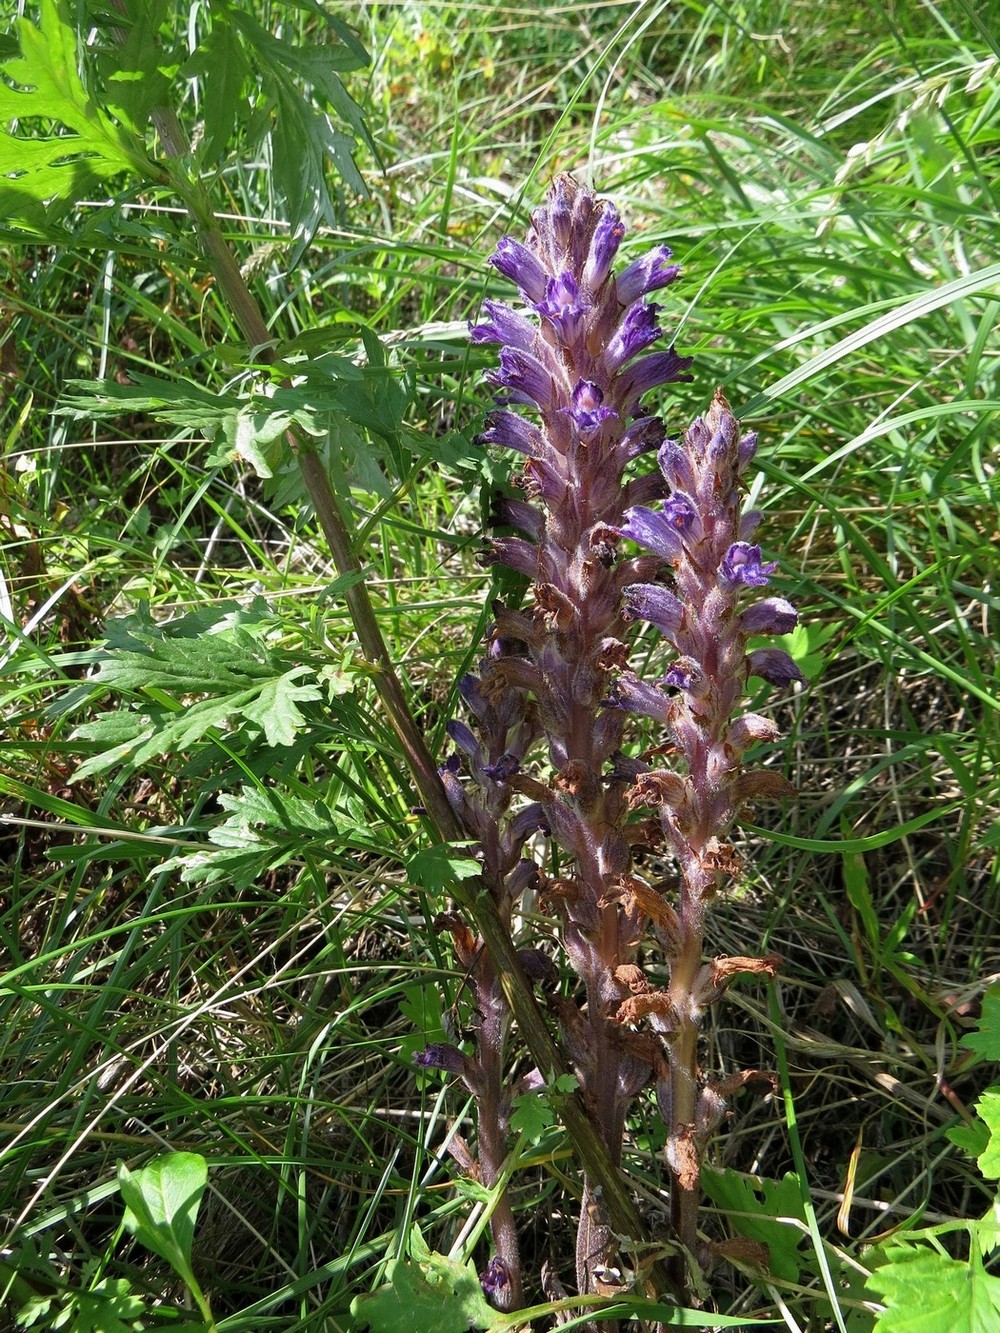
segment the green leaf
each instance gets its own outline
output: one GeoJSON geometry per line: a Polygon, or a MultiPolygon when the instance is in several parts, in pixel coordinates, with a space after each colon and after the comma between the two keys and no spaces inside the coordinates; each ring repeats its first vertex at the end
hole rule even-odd
{"type": "Polygon", "coordinates": [[[987,989],[983,999],[982,1008],[977,1031],[966,1034],[962,1039],[961,1044],[991,1062],[1000,1062],[1000,985],[996,984],[987,989]]]}
{"type": "Polygon", "coordinates": [[[406,866],[408,877],[412,883],[418,885],[434,896],[439,896],[450,891],[456,882],[474,879],[482,874],[482,865],[455,844],[437,844],[420,850],[407,861],[406,866]]]}
{"type": "Polygon", "coordinates": [[[519,1095],[513,1099],[509,1124],[512,1130],[523,1135],[529,1143],[537,1143],[556,1122],[556,1112],[542,1089],[519,1095]]]}
{"type": "MultiPolygon", "coordinates": [[[[399,1005],[400,1011],[409,1022],[411,1029],[401,1040],[399,1052],[400,1058],[408,1064],[415,1053],[430,1044],[448,1040],[443,1025],[441,989],[436,985],[413,983],[405,987],[399,1005]]],[[[418,1083],[431,1077],[433,1072],[416,1069],[418,1083]]]]}
{"type": "Polygon", "coordinates": [[[108,646],[98,657],[97,683],[117,692],[134,694],[139,705],[101,714],[73,731],[74,739],[93,743],[97,751],[78,767],[76,781],[126,761],[137,767],[158,756],[188,751],[213,730],[262,736],[268,748],[290,747],[311,724],[298,705],[320,701],[324,694],[315,669],[298,656],[267,644],[266,636],[280,627],[261,600],[248,609],[228,603],[160,625],[144,611],[108,625],[108,646]]]}
{"type": "Polygon", "coordinates": [[[978,1156],[978,1167],[986,1179],[1000,1180],[1000,1085],[987,1090],[977,1102],[974,1108],[988,1130],[989,1140],[978,1156]]]}
{"type": "Polygon", "coordinates": [[[1000,1325],[1000,1279],[987,1274],[975,1246],[968,1262],[952,1258],[929,1246],[901,1243],[886,1247],[887,1261],[870,1275],[866,1286],[887,1305],[875,1324],[875,1333],[975,1333],[994,1333],[1000,1325]]]}
{"type": "Polygon", "coordinates": [[[143,1299],[131,1293],[130,1283],[125,1279],[102,1279],[90,1290],[73,1290],[62,1292],[57,1296],[33,1296],[19,1311],[16,1321],[20,1327],[42,1326],[52,1330],[65,1330],[69,1333],[133,1333],[145,1327],[139,1316],[149,1313],[143,1299]]]}
{"type": "Polygon", "coordinates": [[[90,192],[96,182],[127,171],[148,177],[152,172],[141,141],[114,122],[88,94],[78,72],[79,56],[75,32],[69,19],[67,6],[54,0],[41,0],[39,26],[23,18],[16,21],[21,56],[6,61],[0,69],[0,122],[54,121],[70,132],[33,136],[20,132],[0,131],[0,207],[7,218],[40,223],[55,200],[71,204],[90,192]]]}
{"type": "Polygon", "coordinates": [[[167,1261],[190,1289],[196,1286],[191,1261],[197,1213],[207,1184],[207,1162],[200,1154],[181,1152],[164,1155],[134,1175],[121,1163],[118,1172],[119,1189],[126,1204],[124,1226],[143,1246],[167,1261]]]}
{"type": "Polygon", "coordinates": [[[799,1249],[804,1234],[799,1228],[777,1220],[780,1216],[805,1220],[799,1183],[794,1173],[788,1173],[780,1180],[746,1176],[729,1169],[722,1171],[706,1169],[701,1177],[706,1196],[726,1213],[728,1222],[738,1234],[765,1245],[769,1253],[771,1275],[788,1282],[797,1282],[803,1259],[799,1249]]]}
{"type": "Polygon", "coordinates": [[[373,1293],[357,1297],[351,1303],[351,1314],[364,1326],[376,1333],[464,1333],[469,1329],[488,1329],[497,1319],[497,1313],[487,1302],[472,1262],[464,1265],[441,1254],[429,1252],[422,1243],[413,1245],[414,1255],[408,1259],[396,1259],[387,1268],[388,1283],[373,1293]]]}
{"type": "Polygon", "coordinates": [[[350,846],[372,851],[374,844],[369,830],[360,828],[339,812],[335,813],[301,784],[287,782],[283,788],[244,785],[238,793],[222,793],[216,798],[221,808],[229,812],[226,818],[208,832],[209,845],[196,845],[195,849],[169,859],[160,866],[160,872],[178,871],[184,883],[214,883],[223,881],[235,889],[248,888],[265,873],[305,854],[311,847],[321,851],[332,843],[341,851],[350,846]]]}

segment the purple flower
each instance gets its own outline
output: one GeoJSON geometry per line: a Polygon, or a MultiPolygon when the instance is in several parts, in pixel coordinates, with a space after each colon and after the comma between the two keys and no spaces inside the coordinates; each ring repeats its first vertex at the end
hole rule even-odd
{"type": "Polygon", "coordinates": [[[658,465],[664,476],[674,490],[692,492],[696,486],[695,474],[690,458],[680,443],[672,439],[667,439],[662,443],[658,453],[658,465]]]}
{"type": "Polygon", "coordinates": [[[593,234],[591,245],[583,269],[583,283],[590,292],[596,293],[603,284],[610,271],[610,267],[626,231],[617,211],[613,206],[605,202],[593,234]]]}
{"type": "Polygon", "coordinates": [[[469,326],[470,340],[475,343],[498,343],[526,350],[532,348],[537,335],[536,327],[526,318],[503,303],[487,299],[482,303],[487,319],[484,323],[469,326]]]}
{"type": "Polygon", "coordinates": [[[740,630],[744,635],[767,634],[785,635],[795,629],[798,621],[798,614],[790,602],[779,597],[765,599],[752,605],[742,612],[739,619],[740,630]]]}
{"type": "Polygon", "coordinates": [[[504,347],[500,352],[500,370],[487,372],[487,379],[499,387],[512,390],[510,401],[526,404],[533,404],[543,411],[551,407],[555,389],[550,371],[535,357],[525,351],[504,347]]]}
{"type": "Polygon", "coordinates": [[[672,252],[669,247],[662,245],[633,261],[616,279],[616,291],[619,302],[624,306],[628,306],[645,294],[664,287],[673,282],[680,273],[680,265],[670,263],[672,252]]]}
{"type": "Polygon", "coordinates": [[[671,592],[662,586],[654,584],[632,584],[623,590],[623,613],[627,619],[642,619],[655,625],[671,643],[684,623],[684,604],[671,592]]]}
{"type": "Polygon", "coordinates": [[[604,393],[597,384],[590,381],[580,380],[573,390],[571,406],[558,409],[569,415],[582,435],[587,436],[598,430],[605,421],[617,417],[618,413],[611,407],[603,405],[604,393]]]}
{"type": "Polygon", "coordinates": [[[678,533],[696,538],[701,535],[702,529],[695,501],[683,492],[677,490],[663,503],[663,515],[666,522],[678,533]]]}
{"type": "Polygon", "coordinates": [[[680,658],[668,669],[661,681],[662,686],[666,688],[675,688],[685,691],[694,691],[703,684],[703,674],[699,665],[690,658],[680,658]]]}
{"type": "Polygon", "coordinates": [[[607,369],[612,372],[657,340],[662,331],[656,319],[660,307],[654,304],[635,303],[628,311],[624,320],[607,344],[604,355],[604,363],[607,369]]]}
{"type": "Polygon", "coordinates": [[[778,568],[776,562],[764,564],[761,561],[761,547],[742,541],[738,541],[729,546],[720,566],[720,577],[731,586],[766,587],[770,581],[768,576],[778,568]]]}
{"type": "Polygon", "coordinates": [[[494,1255],[489,1261],[485,1270],[481,1273],[479,1278],[483,1292],[486,1297],[495,1308],[505,1309],[510,1289],[510,1276],[507,1264],[498,1256],[494,1255]]]}
{"type": "Polygon", "coordinates": [[[497,445],[512,448],[528,455],[536,455],[544,447],[542,435],[538,428],[519,415],[509,411],[499,410],[488,415],[485,422],[486,428],[477,438],[477,442],[484,445],[497,445]]]}
{"type": "Polygon", "coordinates": [[[567,272],[547,281],[545,299],[535,304],[535,309],[555,326],[564,344],[576,343],[581,331],[590,305],[582,299],[578,283],[573,274],[567,272]]]}
{"type": "Polygon", "coordinates": [[[479,742],[466,724],[458,720],[451,720],[446,725],[446,732],[458,748],[470,758],[478,758],[480,754],[479,742]]]}
{"type": "Polygon", "coordinates": [[[504,236],[498,243],[495,252],[488,261],[502,274],[516,284],[529,302],[537,302],[544,299],[548,277],[537,257],[523,245],[509,236],[504,236]]]}
{"type": "MultiPolygon", "coordinates": [[[[518,770],[520,766],[520,760],[514,755],[508,752],[502,755],[495,763],[488,764],[483,766],[483,772],[496,782],[504,782],[509,780],[518,770]]],[[[450,734],[450,729],[453,723],[448,723],[448,729],[450,734]]]]}
{"type": "Polygon", "coordinates": [[[757,432],[749,432],[739,441],[737,460],[737,472],[739,476],[743,474],[756,452],[758,441],[757,432]]]}
{"type": "Polygon", "coordinates": [[[659,449],[663,442],[664,428],[660,417],[648,416],[634,421],[628,428],[619,442],[619,451],[622,462],[627,462],[644,454],[659,449]]]}
{"type": "Polygon", "coordinates": [[[684,373],[692,363],[692,358],[681,357],[671,348],[665,351],[653,353],[639,360],[623,373],[623,400],[629,412],[635,411],[642,396],[655,387],[689,378],[684,373]]]}
{"type": "Polygon", "coordinates": [[[605,707],[619,709],[639,715],[649,717],[664,724],[669,722],[672,710],[671,699],[659,689],[641,680],[631,673],[625,673],[614,682],[607,697],[603,702],[605,707]]]}
{"type": "Polygon", "coordinates": [[[749,675],[757,676],[771,684],[782,686],[804,679],[802,672],[786,651],[772,648],[757,649],[748,654],[746,660],[749,675]]]}
{"type": "Polygon", "coordinates": [[[635,506],[626,511],[624,524],[618,529],[619,534],[648,549],[668,563],[673,563],[682,555],[683,549],[676,526],[663,514],[641,506],[635,506]]]}

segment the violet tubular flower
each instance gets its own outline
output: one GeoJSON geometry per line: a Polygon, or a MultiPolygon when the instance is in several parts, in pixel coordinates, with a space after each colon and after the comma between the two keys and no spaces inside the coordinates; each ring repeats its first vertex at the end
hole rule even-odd
{"type": "MultiPolygon", "coordinates": [[[[675,1234],[688,1252],[697,1255],[697,1215],[701,1161],[706,1143],[726,1109],[720,1086],[702,1076],[697,1059],[699,1025],[705,1006],[721,995],[732,976],[742,972],[774,976],[775,957],[702,960],[706,907],[724,882],[740,872],[738,858],[726,837],[744,801],[795,795],[793,786],[774,770],[743,770],[743,755],[752,743],[777,739],[777,727],[766,718],[739,709],[749,675],[785,687],[802,676],[789,654],[774,647],[747,649],[751,635],[788,633],[797,623],[797,611],[781,596],[752,601],[753,591],[767,585],[777,566],[761,559],[761,548],[744,540],[746,515],[741,515],[742,478],[757,444],[754,436],[743,437],[724,397],[718,391],[708,413],[688,429],[682,446],[669,442],[660,452],[661,471],[675,490],[659,511],[633,508],[619,531],[657,554],[667,568],[668,587],[637,585],[624,589],[626,611],[655,625],[678,654],[662,683],[677,690],[659,706],[645,687],[625,676],[615,684],[613,703],[664,721],[687,772],[669,775],[670,800],[659,804],[664,837],[680,869],[677,909],[668,951],[669,983],[653,1025],[666,1034],[666,1072],[658,1078],[658,1100],[668,1127],[666,1157],[673,1179],[671,1210],[675,1234]]],[[[657,774],[642,773],[630,797],[635,806],[646,806],[656,798],[657,774]]],[[[622,1023],[634,1023],[638,1010],[634,1004],[618,1011],[622,1023]]],[[[684,1262],[679,1260],[674,1273],[682,1283],[684,1262]]],[[[738,1076],[729,1081],[735,1089],[750,1077],[738,1076]]]]}

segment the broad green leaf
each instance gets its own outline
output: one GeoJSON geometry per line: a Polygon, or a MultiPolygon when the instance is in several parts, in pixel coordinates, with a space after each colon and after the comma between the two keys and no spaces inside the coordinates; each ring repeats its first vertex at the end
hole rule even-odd
{"type": "Polygon", "coordinates": [[[164,1155],[133,1175],[122,1163],[118,1171],[118,1182],[126,1207],[124,1225],[141,1244],[167,1261],[188,1286],[194,1286],[191,1260],[198,1209],[207,1184],[207,1162],[200,1154],[181,1152],[164,1155]]]}
{"type": "Polygon", "coordinates": [[[98,658],[97,683],[117,692],[136,695],[139,705],[103,713],[74,730],[73,739],[93,743],[97,751],[78,767],[76,781],[126,761],[137,766],[162,755],[188,752],[212,730],[261,738],[271,748],[289,747],[313,724],[298,705],[317,702],[325,696],[317,671],[309,663],[266,642],[267,635],[280,628],[262,603],[250,609],[228,604],[160,625],[143,612],[108,626],[108,647],[98,658]]]}
{"type": "Polygon", "coordinates": [[[141,141],[117,124],[88,94],[78,72],[79,58],[76,37],[66,5],[53,0],[41,0],[38,26],[23,18],[16,22],[21,56],[6,61],[0,69],[0,122],[53,121],[70,131],[36,136],[0,129],[0,207],[7,218],[40,221],[55,200],[70,204],[85,196],[97,181],[128,171],[145,177],[153,174],[141,141]]]}
{"type": "Polygon", "coordinates": [[[376,1292],[355,1298],[351,1305],[351,1314],[373,1333],[465,1333],[470,1329],[488,1329],[497,1319],[496,1311],[486,1302],[474,1265],[464,1265],[441,1254],[431,1253],[420,1259],[397,1259],[388,1268],[388,1283],[376,1292]]]}
{"type": "Polygon", "coordinates": [[[994,1333],[1000,1326],[1000,1279],[987,1274],[975,1246],[968,1262],[952,1258],[927,1245],[900,1244],[887,1246],[887,1262],[875,1270],[868,1279],[867,1287],[885,1303],[886,1309],[876,1322],[875,1333],[994,1333]]]}
{"type": "Polygon", "coordinates": [[[253,699],[244,706],[243,715],[249,722],[258,724],[263,731],[267,744],[273,748],[292,745],[300,731],[308,725],[306,718],[296,704],[304,702],[316,702],[322,698],[322,692],[314,677],[307,683],[296,683],[299,677],[311,674],[312,668],[303,664],[264,682],[253,699]]]}
{"type": "Polygon", "coordinates": [[[742,1175],[732,1170],[721,1171],[706,1169],[701,1177],[706,1196],[727,1215],[728,1222],[738,1234],[766,1245],[770,1259],[769,1267],[772,1275],[788,1282],[797,1282],[803,1259],[798,1249],[803,1239],[802,1230],[776,1219],[783,1217],[805,1220],[798,1180],[794,1174],[788,1172],[780,1181],[742,1175]]]}

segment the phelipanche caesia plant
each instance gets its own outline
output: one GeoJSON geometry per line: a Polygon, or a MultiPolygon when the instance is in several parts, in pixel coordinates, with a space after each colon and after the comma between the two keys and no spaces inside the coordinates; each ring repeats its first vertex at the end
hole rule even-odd
{"type": "MultiPolygon", "coordinates": [[[[558,923],[557,941],[580,983],[580,1000],[558,992],[548,998],[587,1107],[619,1165],[628,1106],[651,1083],[668,1130],[666,1159],[671,1175],[675,1294],[684,1295],[689,1263],[710,1260],[696,1233],[700,1167],[707,1140],[725,1114],[725,1098],[752,1075],[706,1078],[698,1063],[698,1028],[705,1009],[740,971],[773,974],[776,958],[703,957],[705,909],[719,888],[739,873],[739,860],[726,836],[742,804],[753,798],[789,795],[793,789],[778,773],[743,769],[745,751],[778,735],[770,719],[739,709],[749,675],[783,686],[800,677],[789,655],[773,647],[747,648],[752,637],[790,632],[797,614],[782,597],[757,597],[774,569],[751,539],[761,515],[742,511],[742,483],[757,441],[740,430],[721,393],[678,443],[641,406],[647,391],[685,377],[689,362],[671,349],[649,351],[660,337],[659,306],[646,299],[679,276],[669,250],[661,246],[613,272],[624,229],[616,209],[563,175],[533,217],[526,245],[503,237],[490,261],[520,291],[523,309],[488,300],[472,340],[500,345],[499,368],[489,375],[500,396],[481,439],[524,457],[518,483],[526,498],[504,504],[501,519],[525,535],[496,537],[487,558],[529,577],[532,599],[522,610],[495,603],[495,621],[479,679],[468,677],[460,689],[478,727],[453,722],[449,731],[474,780],[463,782],[458,754],[441,771],[452,806],[478,848],[486,884],[512,931],[526,888],[558,923]],[[629,624],[640,619],[657,628],[675,653],[662,679],[642,682],[628,667],[629,624]],[[629,714],[641,715],[664,727],[678,765],[663,772],[624,752],[629,714]],[[633,874],[632,850],[665,844],[677,865],[676,885],[663,893],[633,874]],[[547,875],[523,852],[526,839],[543,828],[557,849],[559,872],[547,875]],[[532,764],[536,740],[548,747],[548,766],[532,764]],[[636,471],[634,461],[653,452],[660,467],[636,471]]],[[[503,1061],[509,1014],[489,958],[464,921],[450,913],[443,919],[473,986],[477,1031],[476,1056],[448,1047],[429,1047],[421,1062],[458,1072],[478,1101],[479,1172],[489,1187],[500,1177],[512,1091],[503,1061]]],[[[606,1289],[620,1247],[592,1181],[584,1180],[577,1243],[577,1282],[581,1293],[606,1289]]],[[[486,1291],[501,1308],[517,1308],[523,1284],[510,1201],[504,1197],[493,1216],[494,1257],[483,1278],[486,1291]]],[[[529,976],[544,982],[552,964],[539,950],[521,952],[529,976]]]]}

